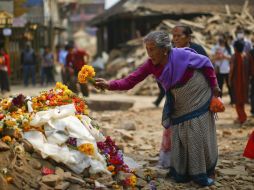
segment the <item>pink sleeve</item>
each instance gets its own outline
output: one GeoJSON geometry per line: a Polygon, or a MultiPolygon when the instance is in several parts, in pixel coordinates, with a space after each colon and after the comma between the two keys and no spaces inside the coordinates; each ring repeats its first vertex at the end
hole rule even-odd
{"type": "Polygon", "coordinates": [[[217,79],[216,76],[214,69],[209,67],[206,67],[202,69],[203,73],[208,80],[212,89],[218,85],[217,79]]]}
{"type": "Polygon", "coordinates": [[[132,88],[138,83],[145,79],[150,73],[151,75],[150,66],[148,62],[146,62],[138,68],[133,72],[126,77],[122,79],[116,80],[114,80],[110,81],[109,88],[109,90],[128,90],[132,88]]]}

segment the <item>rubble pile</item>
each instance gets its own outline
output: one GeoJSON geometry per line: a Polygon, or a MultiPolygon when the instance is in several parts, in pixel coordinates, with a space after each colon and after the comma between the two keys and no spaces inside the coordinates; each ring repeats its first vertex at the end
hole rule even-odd
{"type": "Polygon", "coordinates": [[[88,108],[84,99],[79,97],[62,84],[57,82],[55,88],[42,92],[37,96],[30,97],[20,94],[16,96],[0,99],[0,178],[1,190],[32,189],[39,189],[44,190],[57,189],[61,190],[68,189],[94,189],[98,188],[107,189],[117,189],[143,187],[149,184],[150,180],[142,179],[136,175],[135,170],[139,166],[133,159],[126,157],[110,136],[105,137],[96,123],[95,119],[91,119],[88,114],[88,108]]]}
{"type": "MultiPolygon", "coordinates": [[[[225,13],[213,13],[209,16],[204,16],[198,17],[192,20],[188,20],[182,19],[178,20],[165,20],[159,25],[157,29],[164,30],[168,31],[170,34],[172,29],[177,25],[187,25],[191,27],[193,31],[193,41],[203,46],[208,54],[209,55],[213,45],[216,43],[218,35],[227,33],[229,35],[235,40],[235,32],[238,26],[240,26],[244,28],[247,34],[252,34],[254,27],[254,19],[248,8],[248,1],[246,1],[242,9],[241,13],[231,13],[229,6],[225,5],[225,13]]],[[[107,61],[105,71],[107,77],[111,79],[118,79],[123,77],[127,75],[136,68],[143,63],[147,58],[146,52],[143,46],[142,38],[138,38],[127,42],[126,44],[122,44],[120,48],[111,51],[110,53],[108,63],[107,61]]],[[[158,88],[155,80],[150,76],[149,79],[139,84],[133,89],[128,92],[129,94],[136,95],[154,95],[158,93],[158,88]]]]}
{"type": "MultiPolygon", "coordinates": [[[[123,147],[125,154],[131,154],[135,161],[143,166],[143,168],[150,168],[157,179],[156,181],[158,190],[165,189],[179,189],[189,190],[202,189],[215,190],[213,189],[223,190],[228,189],[236,190],[240,189],[247,190],[254,190],[254,165],[253,160],[243,157],[243,153],[249,137],[253,130],[254,119],[252,117],[248,125],[240,126],[232,122],[236,115],[234,108],[230,105],[226,103],[226,112],[220,113],[218,114],[219,120],[216,121],[217,133],[217,139],[219,151],[219,157],[216,169],[215,182],[214,186],[201,188],[193,182],[189,183],[175,183],[172,179],[168,178],[164,179],[165,175],[166,175],[165,170],[159,170],[155,167],[153,167],[158,161],[161,140],[163,128],[159,126],[160,120],[161,109],[147,109],[147,107],[137,108],[135,110],[123,111],[117,111],[102,113],[97,113],[96,116],[103,125],[103,129],[109,136],[114,136],[116,141],[119,146],[123,147]],[[126,118],[132,118],[132,121],[126,121],[126,118]]],[[[230,100],[226,99],[227,103],[230,100]]]]}
{"type": "MultiPolygon", "coordinates": [[[[249,11],[248,5],[248,1],[245,1],[245,4],[243,5],[241,13],[231,13],[229,6],[225,4],[226,13],[211,13],[211,16],[204,16],[198,17],[192,20],[179,19],[179,21],[169,20],[164,20],[158,28],[166,30],[170,32],[175,26],[180,24],[190,26],[193,31],[193,41],[203,46],[208,54],[209,55],[213,45],[217,42],[218,35],[222,34],[226,34],[230,36],[234,39],[236,39],[236,33],[237,27],[243,27],[248,37],[252,38],[251,37],[254,29],[254,19],[252,15],[249,11]]],[[[229,41],[229,43],[231,42],[233,41],[229,41]]]]}

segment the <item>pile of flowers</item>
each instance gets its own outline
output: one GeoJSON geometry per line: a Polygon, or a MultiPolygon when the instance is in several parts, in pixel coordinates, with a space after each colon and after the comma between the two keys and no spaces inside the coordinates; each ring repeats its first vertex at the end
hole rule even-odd
{"type": "Polygon", "coordinates": [[[55,88],[48,91],[43,92],[38,96],[32,98],[32,102],[33,102],[32,106],[33,110],[37,111],[48,110],[49,108],[53,108],[57,106],[66,105],[72,103],[74,103],[76,110],[78,114],[83,114],[88,115],[88,108],[85,102],[85,100],[79,97],[74,93],[70,90],[69,90],[67,86],[59,82],[57,82],[55,88]]]}
{"type": "Polygon", "coordinates": [[[0,131],[1,133],[4,129],[13,131],[12,133],[14,137],[18,138],[19,136],[20,138],[20,131],[25,131],[29,129],[30,127],[29,123],[30,123],[31,118],[32,114],[27,111],[26,101],[24,96],[23,95],[19,95],[15,97],[11,99],[12,98],[7,98],[0,101],[0,131]]]}
{"type": "MultiPolygon", "coordinates": [[[[57,82],[55,88],[48,91],[43,91],[37,96],[31,97],[27,97],[21,94],[14,97],[7,98],[0,100],[0,137],[2,141],[8,144],[12,142],[13,138],[22,138],[22,133],[31,130],[38,130],[44,133],[44,127],[35,127],[30,125],[30,123],[37,112],[46,110],[60,106],[69,104],[74,103],[76,110],[76,117],[81,120],[81,115],[88,115],[88,107],[84,99],[80,98],[74,93],[66,86],[59,82],[57,82]],[[8,130],[14,131],[11,135],[7,135],[6,132],[8,130]]],[[[120,184],[125,186],[135,188],[137,181],[137,179],[132,170],[124,163],[122,151],[118,148],[114,141],[108,136],[104,142],[97,142],[97,147],[96,144],[87,143],[77,146],[77,139],[70,136],[66,143],[66,144],[72,148],[92,157],[95,153],[95,149],[98,147],[99,152],[105,157],[107,164],[107,169],[111,172],[113,177],[116,177],[120,171],[130,174],[124,181],[119,182],[120,184]]],[[[95,73],[91,66],[84,66],[79,74],[79,82],[86,82],[94,77],[95,73]]]]}
{"type": "Polygon", "coordinates": [[[30,126],[30,122],[35,113],[39,111],[44,111],[57,106],[66,105],[72,103],[74,103],[76,110],[76,115],[83,114],[88,115],[88,108],[86,104],[85,100],[79,97],[74,93],[66,86],[59,82],[57,82],[55,88],[48,91],[43,91],[37,96],[31,97],[27,97],[21,94],[20,94],[15,97],[11,98],[7,98],[0,100],[0,133],[4,129],[10,129],[15,131],[15,137],[19,136],[18,134],[23,131],[25,132],[34,129],[41,131],[43,131],[43,128],[37,128],[30,126]],[[31,102],[32,109],[29,113],[28,102],[31,102]]]}

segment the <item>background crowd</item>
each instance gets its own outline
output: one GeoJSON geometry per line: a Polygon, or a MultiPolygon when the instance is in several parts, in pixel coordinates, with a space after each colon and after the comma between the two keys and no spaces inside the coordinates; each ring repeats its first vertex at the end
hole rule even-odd
{"type": "MultiPolygon", "coordinates": [[[[236,110],[238,117],[234,122],[241,124],[245,123],[247,120],[247,115],[245,109],[245,104],[250,102],[251,110],[251,115],[254,115],[254,51],[252,41],[246,37],[244,28],[238,26],[235,31],[235,38],[228,33],[222,33],[218,34],[217,39],[211,50],[209,56],[202,46],[193,42],[191,38],[192,34],[191,28],[187,26],[176,26],[171,33],[173,46],[179,48],[188,47],[193,49],[198,53],[209,57],[214,65],[220,89],[222,90],[222,94],[228,93],[230,97],[230,104],[235,105],[236,110]]],[[[21,54],[21,66],[23,74],[23,83],[26,88],[29,84],[30,80],[34,87],[37,83],[43,86],[55,83],[56,66],[60,66],[62,82],[75,92],[81,92],[83,96],[89,96],[88,85],[81,85],[77,83],[77,74],[78,72],[84,64],[88,64],[90,57],[88,53],[83,49],[76,48],[74,43],[70,42],[66,45],[59,45],[56,47],[54,52],[48,47],[42,47],[38,53],[33,50],[30,42],[27,42],[21,54]]],[[[7,51],[1,44],[0,53],[0,76],[1,94],[4,95],[10,93],[10,79],[11,75],[10,58],[7,51]]],[[[164,96],[164,89],[158,84],[160,92],[157,98],[154,102],[154,106],[158,107],[164,96]]]]}
{"type": "MultiPolygon", "coordinates": [[[[249,103],[251,107],[251,115],[254,116],[254,52],[252,40],[247,38],[245,32],[244,28],[240,27],[236,27],[235,39],[228,33],[221,33],[217,35],[217,40],[213,46],[211,50],[209,55],[201,45],[192,42],[191,38],[192,32],[191,28],[187,26],[180,25],[173,28],[171,33],[172,37],[172,45],[177,48],[181,48],[188,47],[194,49],[198,53],[209,57],[213,64],[216,72],[218,83],[223,95],[228,94],[230,98],[230,105],[235,106],[238,117],[234,122],[236,123],[243,124],[248,121],[245,106],[246,103],[249,103]]],[[[159,84],[160,92],[153,104],[157,107],[159,106],[164,96],[164,91],[159,84]]]]}

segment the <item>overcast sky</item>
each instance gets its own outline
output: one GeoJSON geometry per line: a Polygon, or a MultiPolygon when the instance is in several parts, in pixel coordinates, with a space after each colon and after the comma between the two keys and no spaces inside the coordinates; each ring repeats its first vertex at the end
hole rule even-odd
{"type": "Polygon", "coordinates": [[[105,0],[105,9],[108,9],[109,8],[119,1],[120,0],[105,0]]]}

